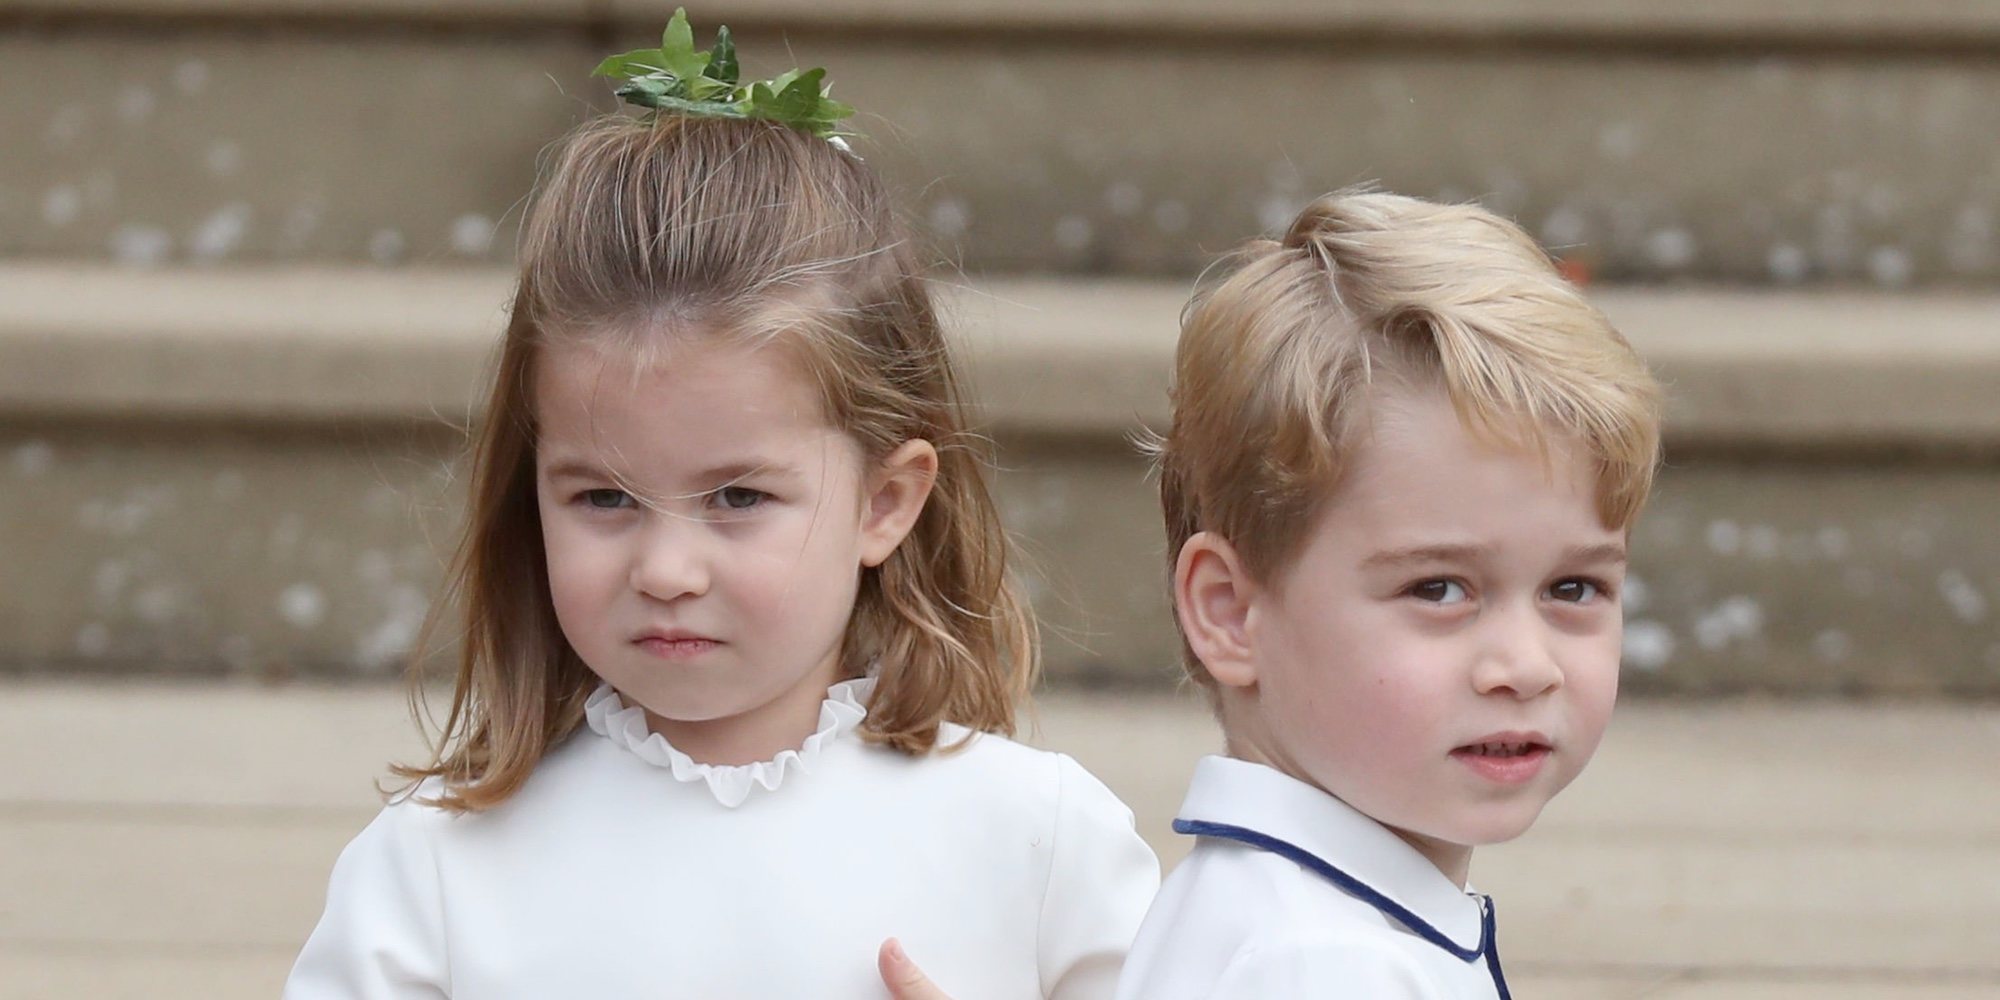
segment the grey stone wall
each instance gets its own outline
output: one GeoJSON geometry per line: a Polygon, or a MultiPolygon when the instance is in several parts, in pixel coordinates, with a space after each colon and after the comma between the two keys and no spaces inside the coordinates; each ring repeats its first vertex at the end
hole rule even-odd
{"type": "MultiPolygon", "coordinates": [[[[1359,6],[1342,16],[1278,2],[1197,20],[1192,7],[946,4],[868,13],[859,5],[724,4],[705,18],[750,17],[742,39],[753,70],[768,70],[779,52],[832,67],[840,94],[864,109],[865,152],[896,180],[941,251],[972,270],[1184,275],[1246,235],[1274,226],[1314,193],[1359,181],[1446,199],[1474,198],[1514,216],[1602,280],[1913,286],[1986,284],[2000,275],[2000,164],[1986,138],[2000,133],[2000,35],[1981,5],[1916,7],[1901,15],[1843,3],[1809,16],[1777,4],[1696,6],[1676,16],[1631,3],[1359,6]]],[[[210,17],[162,19],[160,4],[99,4],[97,16],[0,19],[0,134],[13,136],[15,154],[0,159],[0,255],[115,260],[144,266],[300,260],[440,264],[504,260],[538,151],[578,118],[608,106],[606,85],[583,75],[601,52],[646,41],[651,9],[535,3],[504,17],[500,5],[306,5],[212,2],[210,17]]]]}

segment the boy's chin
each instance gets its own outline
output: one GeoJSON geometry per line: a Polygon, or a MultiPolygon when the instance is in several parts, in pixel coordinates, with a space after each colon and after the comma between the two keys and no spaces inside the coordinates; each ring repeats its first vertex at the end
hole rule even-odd
{"type": "Polygon", "coordinates": [[[1487,847],[1506,843],[1519,838],[1528,832],[1539,817],[1542,808],[1539,804],[1531,808],[1494,809],[1488,814],[1465,817],[1454,825],[1451,840],[1467,847],[1487,847]]]}
{"type": "Polygon", "coordinates": [[[1471,849],[1499,845],[1518,839],[1532,828],[1541,811],[1541,805],[1510,804],[1506,807],[1490,804],[1464,810],[1452,815],[1430,817],[1430,822],[1405,827],[1385,823],[1407,840],[1415,838],[1439,844],[1471,849]]]}

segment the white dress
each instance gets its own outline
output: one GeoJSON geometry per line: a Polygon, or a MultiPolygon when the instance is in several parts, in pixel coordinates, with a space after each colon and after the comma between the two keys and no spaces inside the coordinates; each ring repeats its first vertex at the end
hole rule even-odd
{"type": "Polygon", "coordinates": [[[1261,764],[1211,755],[1200,760],[1174,828],[1198,837],[1195,848],[1168,879],[1137,937],[1117,995],[1120,1000],[1267,1000],[1296,997],[1317,1000],[1507,1000],[1490,900],[1461,888],[1394,832],[1328,793],[1261,764]]]}
{"type": "MultiPolygon", "coordinates": [[[[549,754],[514,798],[485,813],[457,816],[407,800],[391,804],[344,850],[333,870],[324,914],[284,988],[285,1000],[497,998],[878,1000],[886,995],[875,968],[878,945],[891,935],[956,1000],[1092,1000],[1111,996],[1121,963],[1158,884],[1157,860],[1134,831],[1130,811],[1072,759],[985,734],[959,752],[915,758],[864,743],[857,734],[870,681],[835,684],[812,737],[770,761],[736,767],[699,765],[647,730],[643,711],[604,686],[588,702],[585,727],[549,754]]],[[[956,742],[966,730],[947,725],[940,744],[956,742]]]]}

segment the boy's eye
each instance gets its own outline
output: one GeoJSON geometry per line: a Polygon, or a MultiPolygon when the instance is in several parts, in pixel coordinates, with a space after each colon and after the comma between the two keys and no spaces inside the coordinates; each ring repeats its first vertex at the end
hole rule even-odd
{"type": "Polygon", "coordinates": [[[756,506],[769,496],[761,491],[740,487],[724,487],[714,494],[715,502],[725,508],[733,510],[745,510],[756,506]]]}
{"type": "Polygon", "coordinates": [[[622,490],[612,489],[593,489],[582,492],[581,497],[590,507],[601,509],[617,509],[628,505],[631,497],[622,490]]]}
{"type": "Polygon", "coordinates": [[[1557,582],[1550,589],[1550,595],[1559,601],[1574,603],[1583,603],[1601,596],[1602,588],[1596,583],[1589,580],[1572,578],[1557,582]]]}
{"type": "Polygon", "coordinates": [[[1443,579],[1421,581],[1410,589],[1410,594],[1420,600],[1441,604],[1455,604],[1464,602],[1468,596],[1462,584],[1456,581],[1443,579]]]}

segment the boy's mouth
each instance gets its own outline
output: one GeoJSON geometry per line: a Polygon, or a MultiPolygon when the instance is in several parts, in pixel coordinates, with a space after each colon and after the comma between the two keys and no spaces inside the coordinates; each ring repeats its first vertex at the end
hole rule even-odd
{"type": "Polygon", "coordinates": [[[1500,784],[1517,784],[1526,782],[1538,774],[1553,748],[1548,738],[1538,733],[1500,733],[1457,747],[1450,755],[1480,776],[1500,784]]]}
{"type": "Polygon", "coordinates": [[[1518,757],[1537,751],[1544,751],[1548,749],[1545,745],[1532,742],[1490,742],[1469,745],[1456,749],[1454,753],[1501,758],[1518,757]]]}

